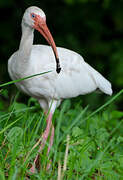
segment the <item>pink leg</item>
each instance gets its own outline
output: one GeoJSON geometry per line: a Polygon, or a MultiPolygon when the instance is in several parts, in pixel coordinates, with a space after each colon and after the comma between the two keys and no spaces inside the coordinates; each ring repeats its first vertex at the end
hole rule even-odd
{"type": "MultiPolygon", "coordinates": [[[[52,125],[52,113],[49,113],[49,115],[47,119],[47,125],[45,130],[42,136],[42,142],[40,147],[38,151],[39,152],[41,152],[44,147],[45,144],[49,134],[51,126],[52,126],[52,130],[50,140],[50,144],[48,148],[48,153],[46,154],[48,154],[53,143],[54,131],[54,127],[52,125]]],[[[30,169],[30,172],[33,173],[35,172],[35,169],[36,163],[38,159],[39,153],[36,157],[32,166],[30,169]]]]}
{"type": "MultiPolygon", "coordinates": [[[[50,143],[48,149],[47,155],[48,155],[53,144],[54,134],[54,126],[52,124],[52,129],[50,139],[50,143]]],[[[46,167],[47,171],[49,169],[51,164],[51,159],[50,161],[47,165],[47,169],[46,167]]]]}
{"type": "Polygon", "coordinates": [[[54,126],[52,124],[52,129],[50,139],[50,143],[48,149],[47,155],[48,155],[53,144],[54,134],[54,126]]]}

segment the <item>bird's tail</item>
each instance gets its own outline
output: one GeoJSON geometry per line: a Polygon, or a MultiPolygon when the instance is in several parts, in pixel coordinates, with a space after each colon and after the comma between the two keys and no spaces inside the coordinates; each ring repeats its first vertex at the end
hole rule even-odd
{"type": "Polygon", "coordinates": [[[89,71],[97,86],[97,88],[98,88],[103,92],[109,95],[112,95],[113,91],[112,90],[111,83],[106,79],[98,72],[88,64],[86,62],[86,67],[87,67],[89,71]]]}

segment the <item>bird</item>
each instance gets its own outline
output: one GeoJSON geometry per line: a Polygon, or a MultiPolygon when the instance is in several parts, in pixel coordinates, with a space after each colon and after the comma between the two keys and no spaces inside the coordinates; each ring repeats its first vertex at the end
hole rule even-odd
{"type": "MultiPolygon", "coordinates": [[[[35,6],[31,6],[26,9],[23,16],[21,25],[22,29],[22,34],[20,43],[19,48],[16,52],[12,54],[8,61],[8,71],[10,76],[12,80],[14,80],[43,72],[49,72],[49,73],[38,76],[15,83],[18,89],[28,95],[36,99],[39,103],[41,107],[48,116],[46,122],[47,123],[46,128],[42,136],[42,141],[38,152],[41,152],[45,145],[49,136],[49,145],[47,154],[48,154],[53,144],[54,134],[54,126],[52,122],[52,118],[56,108],[59,106],[64,99],[71,98],[90,93],[98,89],[104,93],[108,95],[112,95],[112,87],[110,82],[106,79],[97,71],[87,63],[86,63],[81,55],[71,50],[61,47],[56,47],[54,40],[47,25],[46,20],[46,16],[42,9],[35,6]],[[39,31],[41,35],[45,38],[49,45],[34,45],[33,42],[34,34],[34,30],[39,31]]],[[[38,158],[38,153],[33,164],[30,170],[33,174],[35,172],[36,162],[38,158]]]]}

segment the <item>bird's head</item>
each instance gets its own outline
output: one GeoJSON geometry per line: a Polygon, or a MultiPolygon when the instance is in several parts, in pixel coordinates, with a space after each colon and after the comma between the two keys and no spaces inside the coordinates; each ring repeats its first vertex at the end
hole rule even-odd
{"type": "Polygon", "coordinates": [[[46,24],[46,18],[45,14],[40,8],[33,6],[28,8],[27,8],[25,12],[22,20],[22,24],[24,24],[26,26],[30,27],[31,29],[35,29],[41,33],[47,41],[52,48],[55,56],[56,62],[56,66],[57,64],[56,69],[57,73],[59,73],[61,69],[60,66],[59,59],[55,43],[51,34],[46,24]]]}
{"type": "Polygon", "coordinates": [[[39,25],[38,24],[45,22],[43,23],[46,23],[46,17],[44,12],[39,8],[35,6],[30,6],[32,7],[27,8],[23,16],[22,23],[25,25],[30,27],[31,28],[37,29],[35,28],[39,25]]]}

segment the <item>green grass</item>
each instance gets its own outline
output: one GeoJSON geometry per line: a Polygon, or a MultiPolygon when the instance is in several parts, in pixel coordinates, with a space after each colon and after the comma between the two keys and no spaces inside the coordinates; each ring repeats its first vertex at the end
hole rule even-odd
{"type": "MultiPolygon", "coordinates": [[[[47,172],[46,170],[46,166],[49,161],[46,154],[47,151],[48,141],[44,150],[40,155],[41,168],[39,173],[38,170],[36,173],[28,178],[33,180],[53,180],[58,179],[58,175],[60,179],[69,180],[89,180],[93,179],[100,180],[123,180],[123,112],[117,110],[113,105],[123,94],[123,89],[119,93],[109,98],[107,102],[93,112],[87,107],[83,107],[80,102],[72,104],[72,100],[65,100],[60,107],[56,110],[53,118],[53,122],[55,127],[55,135],[54,144],[49,155],[52,160],[51,167],[47,172]]],[[[36,155],[39,147],[37,146],[34,150],[33,147],[40,138],[42,133],[46,126],[45,119],[43,112],[40,108],[36,100],[32,98],[29,99],[27,104],[18,103],[17,101],[18,93],[8,109],[0,112],[0,180],[25,180],[29,172],[28,170],[36,155]]],[[[3,90],[0,93],[5,94],[3,90]]]]}

